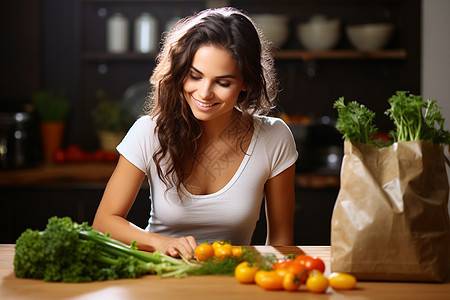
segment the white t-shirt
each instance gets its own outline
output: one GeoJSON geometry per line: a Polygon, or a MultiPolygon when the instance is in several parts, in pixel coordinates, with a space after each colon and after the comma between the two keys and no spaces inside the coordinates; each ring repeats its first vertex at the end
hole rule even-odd
{"type": "Polygon", "coordinates": [[[270,117],[260,116],[254,117],[254,132],[247,152],[237,171],[230,181],[220,191],[206,195],[194,195],[190,193],[182,186],[182,191],[185,196],[181,202],[175,187],[166,192],[166,186],[159,178],[152,158],[153,154],[159,147],[159,141],[154,132],[156,122],[147,115],[137,120],[117,148],[120,154],[146,174],[150,185],[151,211],[147,230],[167,236],[178,237],[193,235],[198,243],[226,240],[236,245],[249,245],[259,216],[266,181],[277,175],[295,163],[298,155],[292,134],[288,127],[281,119],[270,117]]]}

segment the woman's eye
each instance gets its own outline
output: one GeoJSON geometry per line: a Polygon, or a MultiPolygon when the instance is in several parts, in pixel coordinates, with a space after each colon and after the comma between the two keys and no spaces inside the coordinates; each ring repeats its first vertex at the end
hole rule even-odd
{"type": "Polygon", "coordinates": [[[199,80],[202,79],[198,76],[193,75],[195,74],[191,74],[189,75],[191,79],[195,80],[199,80]]]}
{"type": "Polygon", "coordinates": [[[221,82],[219,81],[217,82],[220,86],[225,87],[229,87],[230,85],[230,83],[228,82],[221,82]]]}

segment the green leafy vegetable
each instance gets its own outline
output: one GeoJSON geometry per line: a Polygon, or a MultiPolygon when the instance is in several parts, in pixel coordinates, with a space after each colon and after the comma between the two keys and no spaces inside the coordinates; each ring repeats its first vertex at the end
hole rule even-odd
{"type": "Polygon", "coordinates": [[[108,235],[104,235],[92,229],[87,223],[77,224],[67,217],[62,218],[51,217],[44,231],[39,231],[28,229],[21,234],[16,243],[14,262],[15,275],[20,278],[27,278],[42,279],[46,281],[80,282],[117,279],[122,278],[135,278],[147,274],[157,274],[162,277],[183,277],[198,267],[156,251],[151,254],[138,250],[135,243],[129,246],[113,239],[108,235]]]}
{"type": "Polygon", "coordinates": [[[253,265],[257,265],[261,269],[270,270],[277,259],[275,255],[272,254],[262,255],[258,252],[256,250],[244,248],[241,257],[229,257],[222,259],[218,259],[215,257],[201,262],[199,268],[193,268],[190,273],[194,275],[222,275],[233,276],[235,268],[243,261],[247,261],[253,265]]]}
{"type": "Polygon", "coordinates": [[[378,130],[373,123],[373,119],[375,118],[375,113],[363,105],[355,101],[350,102],[346,105],[344,101],[344,97],[341,97],[335,102],[333,107],[337,109],[338,113],[336,128],[343,134],[343,138],[350,141],[358,142],[368,144],[374,144],[372,137],[378,130]]]}
{"type": "Polygon", "coordinates": [[[441,144],[450,144],[450,132],[444,130],[444,119],[441,114],[440,107],[436,105],[437,100],[431,100],[423,101],[423,97],[409,94],[405,91],[397,91],[388,101],[391,107],[385,113],[393,120],[396,129],[390,133],[396,142],[423,140],[441,144]]]}

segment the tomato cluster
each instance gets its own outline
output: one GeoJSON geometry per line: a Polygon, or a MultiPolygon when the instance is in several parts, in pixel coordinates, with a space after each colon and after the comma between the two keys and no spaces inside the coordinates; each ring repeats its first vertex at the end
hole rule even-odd
{"type": "Polygon", "coordinates": [[[195,250],[195,255],[199,261],[203,261],[214,258],[218,260],[223,259],[230,257],[234,257],[239,258],[242,254],[242,246],[234,246],[228,242],[224,241],[217,241],[211,244],[206,242],[199,244],[195,250]]]}
{"type": "Polygon", "coordinates": [[[105,151],[100,149],[92,152],[83,150],[79,145],[71,144],[65,149],[59,149],[55,152],[53,156],[53,160],[55,163],[80,162],[116,162],[118,158],[118,153],[111,151],[105,151]]]}
{"type": "Polygon", "coordinates": [[[351,289],[356,285],[356,281],[355,277],[349,274],[341,273],[332,273],[328,279],[324,274],[325,270],[325,264],[320,258],[302,255],[292,258],[285,258],[274,263],[271,270],[259,269],[257,266],[245,261],[238,265],[235,270],[235,276],[238,281],[245,284],[254,283],[266,290],[278,290],[295,291],[299,289],[302,284],[305,284],[308,290],[315,293],[325,293],[329,286],[336,290],[351,289]]]}

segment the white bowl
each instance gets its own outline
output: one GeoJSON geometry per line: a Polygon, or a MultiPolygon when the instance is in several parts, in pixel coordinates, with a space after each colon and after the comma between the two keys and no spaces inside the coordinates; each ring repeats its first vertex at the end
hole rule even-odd
{"type": "Polygon", "coordinates": [[[300,24],[297,27],[297,34],[300,41],[305,48],[309,50],[319,51],[322,50],[327,50],[331,49],[336,46],[341,36],[340,31],[340,21],[337,19],[332,19],[328,20],[321,16],[314,16],[309,22],[300,24]]]}
{"type": "Polygon", "coordinates": [[[287,40],[289,33],[288,23],[289,19],[288,16],[279,14],[255,14],[249,16],[263,32],[267,39],[272,43],[275,48],[281,48],[287,40]]]}
{"type": "Polygon", "coordinates": [[[392,36],[394,30],[394,26],[389,23],[374,23],[372,24],[352,25],[346,26],[346,33],[351,43],[356,49],[366,51],[371,51],[380,49],[384,47],[389,41],[392,36]]]}

